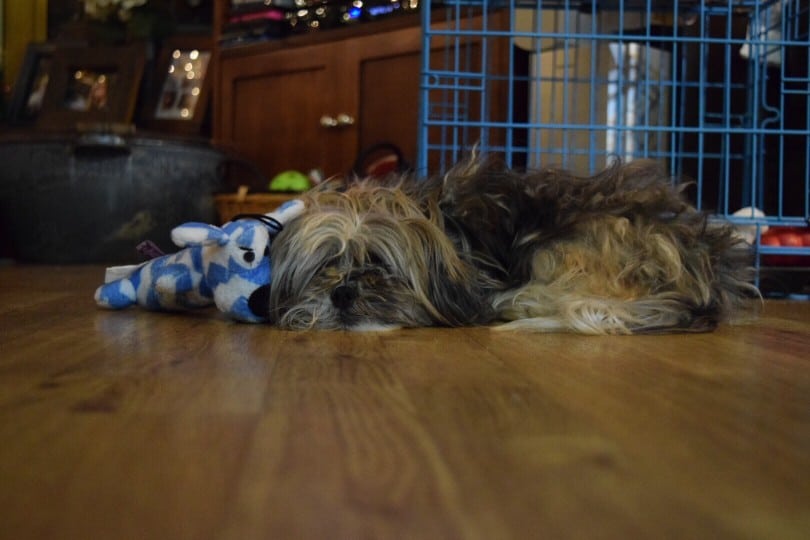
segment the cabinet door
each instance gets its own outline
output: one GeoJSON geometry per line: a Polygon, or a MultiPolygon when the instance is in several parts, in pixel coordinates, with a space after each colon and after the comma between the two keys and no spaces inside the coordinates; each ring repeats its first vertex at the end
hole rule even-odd
{"type": "Polygon", "coordinates": [[[325,45],[280,50],[231,58],[223,58],[221,62],[221,112],[217,138],[232,146],[243,157],[255,163],[264,174],[270,177],[284,170],[293,169],[305,172],[313,168],[321,168],[329,174],[339,171],[343,164],[336,157],[353,151],[345,129],[326,129],[321,124],[321,117],[336,108],[334,87],[340,76],[336,68],[333,50],[325,45]]]}
{"type": "Polygon", "coordinates": [[[358,65],[357,124],[358,128],[355,137],[357,148],[361,151],[381,142],[392,143],[399,147],[406,161],[412,165],[416,157],[418,124],[421,51],[420,28],[413,27],[383,34],[369,36],[358,41],[355,51],[358,65]]]}
{"type": "MultiPolygon", "coordinates": [[[[355,57],[358,64],[358,130],[355,134],[358,148],[363,149],[379,142],[390,142],[398,145],[408,163],[415,165],[417,150],[421,95],[422,34],[420,26],[359,38],[353,45],[350,57],[355,57]]],[[[509,63],[509,51],[504,40],[492,40],[484,52],[483,38],[473,32],[482,27],[483,21],[480,17],[469,18],[466,24],[473,33],[462,41],[433,40],[430,55],[430,66],[439,66],[446,62],[449,54],[463,51],[461,60],[466,64],[455,67],[474,73],[486,73],[492,75],[492,80],[485,83],[475,80],[465,81],[464,88],[432,91],[429,99],[431,107],[471,122],[503,123],[515,120],[523,112],[515,110],[507,110],[509,86],[506,82],[509,69],[516,70],[516,74],[525,76],[524,60],[509,63]]],[[[458,135],[449,141],[469,147],[485,136],[491,144],[501,145],[505,142],[503,130],[489,129],[485,135],[479,130],[458,128],[458,135]]],[[[490,30],[508,28],[509,12],[501,11],[490,15],[488,21],[490,30]]],[[[434,143],[444,141],[447,135],[440,126],[429,129],[428,140],[434,143]]],[[[440,166],[440,153],[433,152],[428,164],[429,171],[417,171],[422,174],[438,170],[440,166]]],[[[514,95],[515,100],[522,100],[520,105],[525,111],[525,97],[514,95]]],[[[527,55],[515,53],[515,58],[528,59],[527,55]]]]}

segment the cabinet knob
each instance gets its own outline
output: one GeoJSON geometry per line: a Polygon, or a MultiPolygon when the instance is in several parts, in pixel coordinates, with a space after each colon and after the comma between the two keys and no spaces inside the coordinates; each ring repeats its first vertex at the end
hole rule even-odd
{"type": "Polygon", "coordinates": [[[355,119],[351,115],[344,113],[340,113],[336,116],[326,115],[321,116],[320,121],[320,126],[327,128],[334,128],[350,126],[355,123],[355,119]]]}
{"type": "Polygon", "coordinates": [[[337,119],[329,115],[323,115],[320,119],[320,126],[327,128],[332,128],[338,126],[337,119]]]}
{"type": "Polygon", "coordinates": [[[339,113],[336,118],[338,126],[350,126],[355,123],[355,119],[351,115],[344,113],[339,113]]]}

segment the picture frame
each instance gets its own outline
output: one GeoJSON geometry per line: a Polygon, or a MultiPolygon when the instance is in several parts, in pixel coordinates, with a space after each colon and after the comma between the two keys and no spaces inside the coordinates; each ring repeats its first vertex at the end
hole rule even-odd
{"type": "Polygon", "coordinates": [[[55,47],[52,43],[44,42],[31,42],[27,46],[20,70],[12,90],[7,111],[8,123],[16,125],[33,123],[41,111],[46,90],[49,83],[49,72],[55,47]]]}
{"type": "Polygon", "coordinates": [[[96,124],[103,125],[132,123],[146,60],[146,48],[142,43],[123,46],[99,47],[81,46],[55,47],[49,71],[49,80],[41,111],[36,118],[37,128],[55,130],[72,130],[81,125],[96,124]]]}
{"type": "Polygon", "coordinates": [[[141,114],[140,122],[145,128],[165,132],[186,135],[200,135],[208,113],[210,89],[212,85],[213,51],[212,39],[204,36],[186,35],[178,35],[164,41],[156,63],[152,86],[141,114]]]}

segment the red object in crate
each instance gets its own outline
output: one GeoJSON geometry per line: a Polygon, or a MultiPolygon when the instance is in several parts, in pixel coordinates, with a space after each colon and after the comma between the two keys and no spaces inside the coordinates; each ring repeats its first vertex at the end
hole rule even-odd
{"type": "MultiPolygon", "coordinates": [[[[761,246],[799,248],[803,247],[810,248],[810,230],[798,227],[770,227],[761,237],[760,242],[761,246]]],[[[799,255],[769,255],[763,255],[762,260],[763,264],[771,266],[810,266],[810,257],[799,255]]]]}

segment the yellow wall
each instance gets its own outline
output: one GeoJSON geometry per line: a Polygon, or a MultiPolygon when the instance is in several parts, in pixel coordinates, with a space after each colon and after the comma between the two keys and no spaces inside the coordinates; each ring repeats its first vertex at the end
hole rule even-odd
{"type": "Polygon", "coordinates": [[[47,37],[47,0],[4,0],[3,35],[4,40],[3,47],[5,80],[6,84],[13,83],[20,69],[24,56],[27,44],[32,41],[44,41],[47,37]]]}

